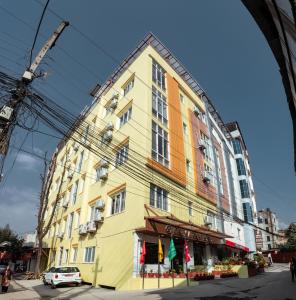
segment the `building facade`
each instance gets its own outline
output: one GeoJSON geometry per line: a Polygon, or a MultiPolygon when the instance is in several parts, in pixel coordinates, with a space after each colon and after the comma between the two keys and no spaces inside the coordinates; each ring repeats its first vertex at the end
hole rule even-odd
{"type": "Polygon", "coordinates": [[[157,246],[160,238],[164,252],[164,258],[160,266],[162,273],[170,269],[170,263],[167,256],[170,240],[174,239],[177,255],[173,262],[174,269],[185,269],[184,250],[184,238],[188,241],[190,256],[189,269],[204,264],[210,271],[213,261],[237,253],[242,255],[248,253],[252,247],[245,232],[245,224],[232,137],[210,100],[192,76],[163,44],[153,34],[149,34],[117,69],[103,86],[95,91],[92,105],[81,114],[81,118],[71,133],[71,138],[65,140],[58,146],[55,156],[56,163],[46,218],[52,214],[54,203],[58,201],[53,223],[45,241],[50,250],[49,265],[73,264],[79,267],[84,281],[118,289],[141,288],[140,269],[141,243],[146,242],[145,266],[148,271],[157,271],[157,246]]]}
{"type": "Polygon", "coordinates": [[[277,248],[278,244],[279,230],[278,220],[276,214],[273,212],[268,208],[266,208],[266,209],[258,211],[258,225],[261,229],[262,242],[261,240],[257,247],[258,249],[259,250],[263,250],[263,251],[277,248]]]}

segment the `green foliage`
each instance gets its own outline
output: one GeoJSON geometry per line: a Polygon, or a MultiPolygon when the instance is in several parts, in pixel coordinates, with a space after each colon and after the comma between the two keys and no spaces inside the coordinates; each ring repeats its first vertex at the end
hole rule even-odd
{"type": "Polygon", "coordinates": [[[20,239],[17,234],[14,233],[10,228],[8,224],[4,227],[0,227],[0,243],[5,242],[10,242],[12,246],[8,246],[3,249],[9,251],[12,255],[13,259],[15,259],[15,258],[23,253],[22,247],[23,243],[23,239],[20,239]]]}
{"type": "Polygon", "coordinates": [[[295,246],[296,248],[296,224],[290,224],[289,228],[287,230],[286,235],[288,239],[287,242],[287,244],[291,246],[295,246]]]}

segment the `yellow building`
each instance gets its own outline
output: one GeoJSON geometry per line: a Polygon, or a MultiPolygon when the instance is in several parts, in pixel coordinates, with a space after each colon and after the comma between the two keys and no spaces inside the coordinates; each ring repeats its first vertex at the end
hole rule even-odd
{"type": "Polygon", "coordinates": [[[220,144],[213,141],[215,153],[220,154],[219,171],[219,185],[212,175],[214,169],[210,154],[207,150],[207,142],[211,135],[208,126],[208,118],[206,104],[202,96],[203,92],[197,83],[181,64],[153,34],[149,34],[127,58],[95,94],[91,107],[83,113],[83,118],[72,131],[72,138],[65,141],[58,146],[57,164],[51,189],[47,217],[51,212],[62,179],[63,184],[58,196],[59,202],[50,231],[46,237],[45,242],[50,249],[49,265],[75,265],[79,267],[84,281],[99,285],[123,289],[141,288],[140,271],[141,241],[146,240],[146,271],[157,271],[157,242],[160,237],[164,250],[164,260],[161,264],[161,272],[169,271],[170,265],[167,256],[170,238],[174,238],[177,254],[173,268],[182,268],[186,265],[183,258],[184,238],[188,240],[191,257],[188,268],[201,264],[216,251],[218,245],[223,244],[225,235],[218,231],[219,225],[215,218],[217,206],[225,211],[230,211],[230,201],[226,191],[228,184],[220,144]],[[224,187],[223,197],[217,198],[218,186],[224,187]],[[63,166],[67,166],[64,178],[62,178],[63,166]]]}

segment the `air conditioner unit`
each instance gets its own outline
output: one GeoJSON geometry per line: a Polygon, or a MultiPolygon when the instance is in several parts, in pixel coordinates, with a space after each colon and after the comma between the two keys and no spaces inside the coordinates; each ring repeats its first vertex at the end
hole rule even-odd
{"type": "Polygon", "coordinates": [[[211,172],[210,171],[206,171],[206,169],[203,174],[203,181],[207,183],[210,183],[212,176],[211,172]]]}
{"type": "Polygon", "coordinates": [[[79,147],[79,144],[77,143],[76,142],[73,146],[74,151],[78,151],[79,147]]]}
{"type": "Polygon", "coordinates": [[[120,98],[119,97],[119,93],[114,93],[111,98],[111,100],[116,99],[120,98]]]}
{"type": "Polygon", "coordinates": [[[57,238],[62,239],[63,239],[64,235],[64,233],[63,232],[59,232],[57,235],[57,238]]]}
{"type": "Polygon", "coordinates": [[[72,179],[73,175],[74,172],[71,170],[68,172],[67,178],[72,179]]]}
{"type": "Polygon", "coordinates": [[[103,210],[105,206],[105,204],[104,200],[100,199],[96,201],[95,207],[100,210],[103,210]]]}
{"type": "Polygon", "coordinates": [[[101,212],[99,211],[97,211],[95,215],[94,221],[97,222],[98,222],[102,223],[104,220],[104,218],[101,212]]]}
{"type": "Polygon", "coordinates": [[[103,138],[104,142],[108,142],[112,140],[113,136],[113,134],[111,130],[109,130],[105,132],[103,136],[103,138]]]}
{"type": "Polygon", "coordinates": [[[112,99],[109,105],[109,108],[115,109],[116,108],[118,104],[118,100],[116,99],[112,99]]]}
{"type": "Polygon", "coordinates": [[[67,201],[63,203],[62,206],[63,208],[67,208],[69,204],[69,201],[67,201]]]}
{"type": "Polygon", "coordinates": [[[4,105],[1,109],[0,112],[0,118],[1,118],[8,121],[11,117],[13,110],[13,108],[4,105]]]}
{"type": "Polygon", "coordinates": [[[198,118],[201,114],[201,111],[200,110],[196,105],[193,110],[193,112],[198,118]]]}
{"type": "Polygon", "coordinates": [[[111,132],[114,128],[114,126],[112,122],[108,122],[104,129],[104,131],[110,131],[111,129],[111,132]]]}
{"type": "Polygon", "coordinates": [[[99,166],[104,168],[108,168],[109,164],[109,162],[105,159],[101,159],[99,165],[99,166]]]}
{"type": "Polygon", "coordinates": [[[87,232],[92,232],[90,233],[95,232],[97,231],[95,230],[97,230],[95,221],[91,221],[87,222],[87,232]]]}
{"type": "Polygon", "coordinates": [[[106,178],[107,180],[108,174],[108,169],[107,168],[103,168],[100,170],[99,179],[105,180],[106,178]]]}
{"type": "Polygon", "coordinates": [[[206,144],[205,140],[201,139],[199,141],[199,149],[203,151],[204,150],[206,149],[206,144]]]}
{"type": "Polygon", "coordinates": [[[80,223],[79,228],[78,232],[79,230],[79,235],[83,235],[87,234],[87,225],[85,224],[81,224],[80,223]]]}
{"type": "Polygon", "coordinates": [[[210,226],[213,225],[213,217],[208,215],[207,216],[206,215],[204,219],[204,223],[206,226],[210,226]]]}

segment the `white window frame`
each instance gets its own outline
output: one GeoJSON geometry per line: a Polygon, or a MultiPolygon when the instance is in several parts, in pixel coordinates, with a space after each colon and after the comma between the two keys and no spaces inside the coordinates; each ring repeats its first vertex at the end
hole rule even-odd
{"type": "Polygon", "coordinates": [[[167,131],[165,130],[159,125],[156,122],[152,121],[152,158],[156,161],[167,167],[169,167],[169,140],[167,131]],[[159,152],[160,141],[158,140],[161,140],[161,151],[162,153],[159,152]],[[155,139],[155,145],[153,145],[154,143],[154,137],[155,139]]]}
{"type": "Polygon", "coordinates": [[[132,113],[132,106],[130,106],[126,111],[119,116],[119,128],[120,128],[124,125],[131,119],[132,113]]]}
{"type": "Polygon", "coordinates": [[[134,86],[134,78],[135,80],[134,76],[128,80],[127,85],[126,83],[123,87],[123,94],[125,97],[134,86]]]}
{"type": "Polygon", "coordinates": [[[116,152],[116,159],[115,163],[116,167],[117,167],[125,163],[128,159],[129,148],[129,144],[128,143],[124,145],[116,152]]]}
{"type": "Polygon", "coordinates": [[[126,194],[126,190],[123,190],[111,196],[111,206],[110,215],[115,215],[120,213],[124,211],[125,209],[126,194]]]}
{"type": "Polygon", "coordinates": [[[152,79],[154,83],[158,86],[164,91],[166,91],[166,83],[165,74],[166,72],[163,67],[161,67],[153,58],[152,65],[152,79]]]}
{"type": "Polygon", "coordinates": [[[93,263],[95,259],[95,246],[91,246],[93,247],[86,247],[84,253],[84,263],[93,263]]]}
{"type": "Polygon", "coordinates": [[[78,247],[73,247],[72,250],[72,259],[71,259],[73,263],[77,261],[78,251],[78,247]]]}
{"type": "Polygon", "coordinates": [[[161,121],[161,123],[165,124],[166,125],[168,121],[168,107],[167,103],[166,98],[159,90],[154,87],[156,86],[152,86],[152,112],[155,117],[161,121]]]}
{"type": "Polygon", "coordinates": [[[168,191],[156,185],[152,184],[150,184],[150,206],[166,211],[170,211],[169,210],[168,191]]]}

